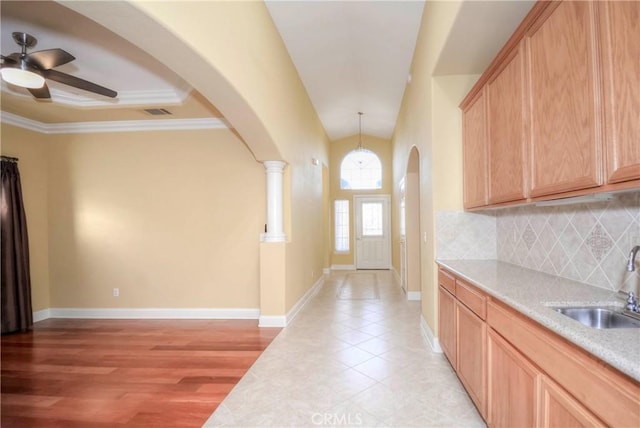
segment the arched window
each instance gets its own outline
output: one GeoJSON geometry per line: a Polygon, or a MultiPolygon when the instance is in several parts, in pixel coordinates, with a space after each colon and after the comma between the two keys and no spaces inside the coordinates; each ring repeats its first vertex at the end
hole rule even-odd
{"type": "Polygon", "coordinates": [[[357,149],[348,153],[344,158],[341,164],[340,173],[340,189],[347,189],[362,190],[371,189],[382,189],[382,168],[380,160],[374,152],[366,149],[357,149]]]}

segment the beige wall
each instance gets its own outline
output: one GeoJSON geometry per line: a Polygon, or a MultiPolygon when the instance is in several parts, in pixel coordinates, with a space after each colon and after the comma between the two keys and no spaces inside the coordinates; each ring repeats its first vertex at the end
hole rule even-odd
{"type": "Polygon", "coordinates": [[[258,236],[265,226],[264,169],[238,139],[228,130],[205,130],[201,131],[140,132],[104,134],[61,135],[51,137],[49,178],[50,204],[51,303],[53,307],[175,307],[258,308],[259,256],[258,236]],[[112,297],[112,287],[120,287],[120,298],[112,297]]]}
{"type": "MultiPolygon", "coordinates": [[[[462,2],[426,2],[411,70],[412,81],[406,88],[393,140],[394,207],[400,202],[397,185],[407,171],[407,161],[411,148],[415,146],[420,151],[420,199],[421,231],[427,235],[427,241],[421,240],[421,257],[422,309],[423,315],[433,333],[437,335],[437,270],[435,264],[435,211],[443,209],[456,209],[462,207],[462,172],[461,117],[457,105],[478,76],[434,76],[433,70],[462,2]]],[[[395,244],[394,253],[400,250],[395,244]]]]}
{"type": "Polygon", "coordinates": [[[213,130],[82,134],[45,136],[3,125],[3,153],[21,155],[21,169],[25,170],[25,200],[34,200],[48,221],[39,244],[32,247],[31,254],[48,253],[49,276],[48,287],[34,292],[43,303],[33,309],[61,308],[259,308],[259,233],[263,231],[265,214],[265,175],[263,166],[256,161],[241,141],[228,130],[213,130]],[[24,143],[30,137],[41,149],[36,158],[27,154],[24,143]],[[111,296],[114,286],[120,289],[120,298],[111,296]],[[29,174],[36,168],[40,175],[29,174]]]}
{"type": "MultiPolygon", "coordinates": [[[[209,81],[199,81],[197,76],[193,76],[192,84],[210,99],[234,125],[259,160],[285,160],[288,164],[285,180],[285,230],[288,236],[286,255],[286,311],[290,310],[293,306],[321,276],[325,261],[324,252],[322,185],[322,167],[311,164],[313,157],[327,165],[329,148],[327,137],[295,68],[263,2],[194,2],[187,8],[177,2],[136,2],[136,6],[177,35],[219,72],[248,105],[257,120],[247,124],[246,117],[233,102],[217,97],[220,84],[215,89],[209,81]],[[266,147],[271,141],[276,150],[266,147]],[[206,20],[193,18],[205,16],[206,20]]],[[[190,71],[183,70],[183,75],[190,71]]]]}
{"type": "Polygon", "coordinates": [[[48,165],[47,158],[48,150],[47,137],[41,134],[9,125],[1,124],[1,154],[19,158],[19,167],[25,212],[26,212],[29,245],[31,281],[32,307],[34,311],[50,308],[48,232],[48,192],[47,177],[48,165]]]}
{"type": "Polygon", "coordinates": [[[329,148],[328,139],[278,32],[263,2],[190,2],[187,8],[183,2],[84,2],[64,1],[65,5],[87,16],[132,41],[176,72],[213,103],[233,126],[258,160],[285,160],[288,164],[285,174],[285,231],[288,235],[285,282],[287,311],[305,294],[320,277],[325,263],[325,237],[322,212],[322,168],[311,163],[314,156],[321,164],[328,165],[329,148]]]}
{"type": "Polygon", "coordinates": [[[434,210],[463,210],[463,170],[462,147],[462,115],[458,105],[478,79],[480,75],[454,75],[452,76],[435,76],[432,81],[433,95],[433,121],[434,125],[433,130],[433,158],[439,160],[433,163],[434,210]]]}
{"type": "Polygon", "coordinates": [[[362,137],[363,146],[376,154],[380,158],[382,166],[382,188],[375,190],[348,190],[340,189],[340,168],[343,158],[358,146],[358,136],[356,135],[331,142],[330,163],[330,186],[331,202],[330,206],[331,238],[329,246],[331,253],[331,265],[351,265],[355,264],[354,255],[354,246],[353,195],[382,194],[392,194],[392,153],[390,140],[364,135],[362,137]],[[350,201],[350,253],[334,253],[334,239],[335,233],[333,221],[333,211],[334,201],[340,199],[346,199],[350,201]]]}

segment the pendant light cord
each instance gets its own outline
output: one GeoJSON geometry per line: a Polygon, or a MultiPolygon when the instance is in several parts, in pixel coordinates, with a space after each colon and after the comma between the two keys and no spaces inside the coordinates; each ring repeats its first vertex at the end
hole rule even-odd
{"type": "Polygon", "coordinates": [[[358,112],[359,118],[359,140],[357,150],[361,150],[360,151],[364,150],[364,148],[362,144],[362,118],[363,112],[358,112]]]}

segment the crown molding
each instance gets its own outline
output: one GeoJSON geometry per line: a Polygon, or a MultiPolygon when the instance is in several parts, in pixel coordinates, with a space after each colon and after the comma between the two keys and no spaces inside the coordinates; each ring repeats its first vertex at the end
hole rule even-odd
{"type": "MultiPolygon", "coordinates": [[[[190,93],[190,88],[181,88],[161,90],[127,91],[119,91],[117,98],[102,97],[97,95],[93,96],[89,96],[81,94],[73,93],[49,87],[51,98],[57,103],[68,106],[78,108],[102,108],[132,106],[173,105],[182,105],[190,93]]],[[[34,98],[29,94],[10,90],[6,82],[2,81],[2,91],[23,98],[34,98]]]]}
{"type": "Polygon", "coordinates": [[[146,106],[151,105],[179,105],[183,103],[188,95],[188,92],[184,93],[179,93],[173,90],[126,91],[119,92],[117,98],[111,98],[103,97],[100,99],[71,93],[52,88],[50,90],[52,98],[56,102],[61,104],[78,108],[111,107],[116,107],[142,105],[146,106]]]}
{"type": "Polygon", "coordinates": [[[19,127],[44,134],[66,134],[89,133],[124,132],[169,130],[191,130],[214,129],[230,129],[224,119],[213,118],[171,119],[156,119],[121,121],[77,122],[69,123],[44,123],[3,111],[0,115],[0,122],[19,127]]]}

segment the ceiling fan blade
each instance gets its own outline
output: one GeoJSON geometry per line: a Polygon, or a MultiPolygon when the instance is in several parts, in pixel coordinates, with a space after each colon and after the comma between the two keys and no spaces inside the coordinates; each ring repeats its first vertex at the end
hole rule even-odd
{"type": "Polygon", "coordinates": [[[71,75],[54,70],[44,70],[42,73],[45,78],[53,80],[60,83],[105,96],[113,98],[117,97],[117,92],[93,83],[71,75]]]}
{"type": "Polygon", "coordinates": [[[51,98],[49,90],[46,84],[46,82],[42,88],[30,89],[28,89],[31,94],[36,98],[41,99],[49,99],[51,98]]]}
{"type": "Polygon", "coordinates": [[[57,49],[52,49],[37,51],[26,55],[25,59],[28,63],[36,66],[42,70],[47,70],[67,63],[73,61],[75,57],[62,49],[56,48],[57,49]]]}
{"type": "Polygon", "coordinates": [[[12,54],[8,56],[0,55],[1,59],[5,62],[15,63],[19,63],[18,62],[20,58],[20,54],[18,53],[12,53],[12,54]]]}

